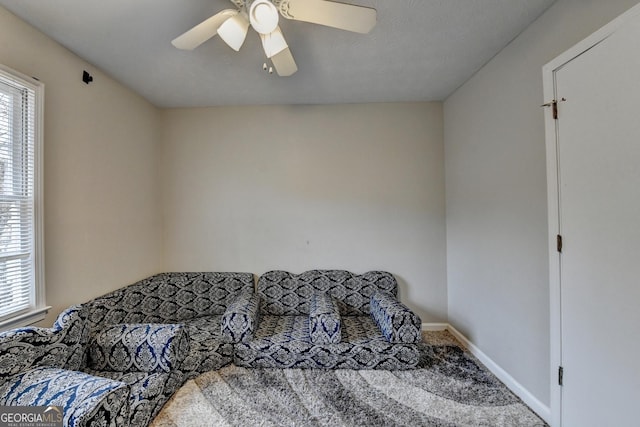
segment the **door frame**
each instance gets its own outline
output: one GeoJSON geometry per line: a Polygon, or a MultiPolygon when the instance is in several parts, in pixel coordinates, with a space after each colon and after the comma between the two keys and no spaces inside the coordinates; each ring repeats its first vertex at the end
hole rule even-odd
{"type": "MultiPolygon", "coordinates": [[[[550,398],[551,426],[562,427],[562,389],[558,384],[558,367],[562,365],[562,329],[561,306],[561,280],[562,258],[557,249],[556,235],[562,234],[560,219],[560,196],[558,145],[558,120],[554,120],[552,112],[545,112],[545,132],[547,167],[548,222],[549,226],[548,235],[550,302],[550,398]]],[[[558,99],[556,84],[556,73],[574,59],[580,56],[609,37],[625,25],[631,19],[640,15],[640,3],[622,14],[606,25],[543,66],[543,85],[544,103],[549,103],[558,99]]],[[[562,103],[560,101],[557,107],[561,118],[562,103]]]]}

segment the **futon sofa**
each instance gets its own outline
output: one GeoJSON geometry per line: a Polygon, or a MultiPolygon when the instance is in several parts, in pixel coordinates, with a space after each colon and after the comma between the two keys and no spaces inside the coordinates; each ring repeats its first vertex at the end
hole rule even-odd
{"type": "Polygon", "coordinates": [[[421,322],[418,316],[397,300],[397,281],[389,272],[373,271],[360,275],[340,270],[311,270],[298,275],[283,271],[271,271],[264,274],[258,279],[257,292],[260,298],[260,321],[252,338],[235,344],[235,364],[243,367],[266,368],[367,369],[401,370],[415,368],[419,361],[419,349],[417,344],[421,339],[421,322]]]}
{"type": "Polygon", "coordinates": [[[0,405],[25,406],[63,406],[64,426],[146,426],[170,396],[188,379],[210,370],[215,370],[232,362],[234,342],[245,338],[252,332],[257,312],[257,298],[254,294],[254,279],[251,273],[162,273],[66,310],[60,315],[52,328],[27,327],[0,333],[0,405]]]}
{"type": "Polygon", "coordinates": [[[29,406],[62,406],[65,426],[145,426],[152,420],[169,397],[188,379],[231,363],[246,367],[347,369],[410,369],[417,365],[419,357],[420,319],[396,299],[397,283],[391,273],[371,272],[360,275],[338,270],[315,270],[298,275],[280,271],[267,272],[258,280],[258,292],[254,292],[254,278],[252,273],[164,273],[153,276],[64,311],[51,328],[28,327],[0,333],[0,405],[29,406]]]}

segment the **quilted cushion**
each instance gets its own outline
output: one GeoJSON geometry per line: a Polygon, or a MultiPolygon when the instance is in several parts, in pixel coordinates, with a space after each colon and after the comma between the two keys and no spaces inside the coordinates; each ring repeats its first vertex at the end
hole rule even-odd
{"type": "Polygon", "coordinates": [[[89,345],[88,368],[99,370],[130,372],[134,371],[143,372],[156,372],[160,371],[169,372],[184,359],[188,351],[188,342],[182,325],[166,324],[134,324],[130,325],[116,325],[108,327],[94,336],[89,345]]]}
{"type": "Polygon", "coordinates": [[[115,427],[128,425],[129,399],[129,387],[124,383],[75,371],[53,368],[37,368],[22,373],[14,377],[0,389],[0,405],[21,406],[61,406],[63,410],[63,422],[65,426],[73,427],[80,426],[111,426],[115,427]]]}
{"type": "Polygon", "coordinates": [[[387,340],[392,343],[416,343],[421,342],[421,319],[407,307],[401,303],[393,296],[384,292],[376,292],[371,298],[371,315],[387,340]]]}
{"type": "Polygon", "coordinates": [[[104,377],[127,384],[131,390],[129,398],[129,414],[131,426],[146,426],[157,414],[164,404],[179,387],[182,383],[182,376],[175,377],[175,373],[156,372],[154,373],[132,372],[120,372],[104,371],[86,370],[86,372],[92,375],[104,377]]]}
{"type": "Polygon", "coordinates": [[[222,333],[222,337],[225,342],[233,343],[245,341],[251,339],[258,322],[259,296],[251,291],[244,291],[236,300],[230,304],[222,317],[221,323],[222,333]]]}
{"type": "Polygon", "coordinates": [[[0,385],[9,377],[36,367],[44,367],[63,368],[78,370],[82,364],[85,345],[88,340],[88,331],[85,312],[81,306],[72,306],[60,314],[52,328],[30,327],[19,328],[0,333],[0,385]]]}
{"type": "Polygon", "coordinates": [[[191,378],[203,373],[213,370],[217,370],[233,361],[233,344],[226,343],[222,340],[221,333],[221,316],[209,316],[188,321],[184,323],[187,333],[189,337],[190,349],[181,366],[181,370],[191,378]]]}
{"type": "Polygon", "coordinates": [[[316,291],[312,297],[311,301],[309,319],[309,333],[311,342],[321,344],[339,343],[341,340],[341,320],[339,310],[332,297],[327,293],[316,291]]]}
{"type": "Polygon", "coordinates": [[[235,352],[234,363],[239,366],[258,368],[308,368],[331,369],[377,369],[398,370],[414,368],[419,361],[419,350],[415,344],[390,344],[382,335],[370,316],[350,316],[342,318],[342,341],[337,344],[313,344],[309,338],[309,316],[263,316],[253,340],[246,343],[235,344],[235,352]]]}
{"type": "Polygon", "coordinates": [[[258,280],[258,293],[262,299],[260,308],[261,313],[273,315],[309,315],[311,297],[315,291],[327,292],[338,301],[341,316],[364,315],[369,315],[370,307],[370,297],[376,290],[383,290],[395,295],[397,294],[397,283],[394,277],[389,272],[373,271],[358,275],[342,270],[311,270],[298,275],[283,271],[271,271],[264,274],[258,280]]]}
{"type": "Polygon", "coordinates": [[[132,323],[179,323],[183,321],[209,315],[222,315],[228,306],[241,293],[246,290],[252,290],[254,286],[253,273],[203,272],[197,273],[185,272],[164,273],[153,276],[95,299],[85,304],[89,309],[89,325],[93,333],[110,325],[132,323]]]}

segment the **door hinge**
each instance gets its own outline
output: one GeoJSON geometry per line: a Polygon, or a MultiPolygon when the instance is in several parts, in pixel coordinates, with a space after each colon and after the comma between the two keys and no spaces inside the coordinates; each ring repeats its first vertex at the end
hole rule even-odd
{"type": "Polygon", "coordinates": [[[560,253],[562,253],[563,244],[563,240],[562,236],[558,234],[557,237],[557,251],[560,253]]]}
{"type": "MultiPolygon", "coordinates": [[[[558,120],[559,115],[558,108],[558,101],[554,99],[550,102],[541,105],[541,107],[551,107],[552,109],[552,115],[554,120],[558,120]]],[[[566,99],[562,97],[561,101],[566,101],[566,99]]]]}
{"type": "Polygon", "coordinates": [[[559,366],[558,371],[558,385],[562,386],[563,384],[563,367],[561,366],[559,366]]]}

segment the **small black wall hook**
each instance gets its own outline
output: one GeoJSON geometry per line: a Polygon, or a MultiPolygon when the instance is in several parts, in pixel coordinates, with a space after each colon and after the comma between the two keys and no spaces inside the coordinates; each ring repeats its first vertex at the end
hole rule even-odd
{"type": "Polygon", "coordinates": [[[84,83],[88,84],[92,82],[93,80],[93,76],[92,76],[85,70],[84,69],[82,79],[84,83]]]}

